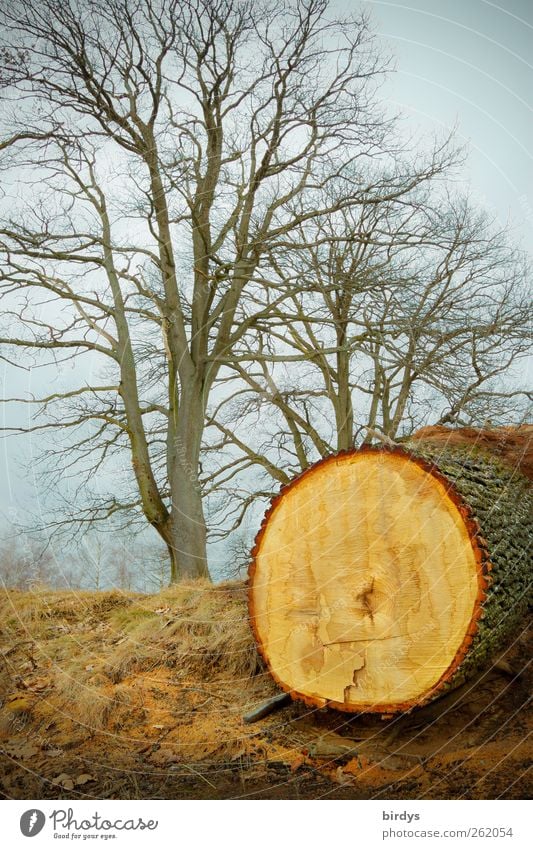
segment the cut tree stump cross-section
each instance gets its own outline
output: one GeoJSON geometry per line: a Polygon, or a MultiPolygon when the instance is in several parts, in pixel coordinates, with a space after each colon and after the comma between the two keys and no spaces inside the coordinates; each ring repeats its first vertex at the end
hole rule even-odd
{"type": "Polygon", "coordinates": [[[310,705],[333,707],[342,711],[393,713],[406,711],[432,700],[478,671],[517,633],[524,618],[531,575],[532,512],[530,483],[513,469],[475,451],[441,449],[417,444],[415,454],[400,448],[367,447],[325,458],[281,490],[268,510],[256,540],[250,572],[250,614],[256,641],[273,677],[286,692],[310,705]]]}

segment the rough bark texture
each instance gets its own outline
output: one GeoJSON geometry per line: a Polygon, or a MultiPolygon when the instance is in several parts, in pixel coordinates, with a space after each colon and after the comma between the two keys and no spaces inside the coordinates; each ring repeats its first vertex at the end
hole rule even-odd
{"type": "Polygon", "coordinates": [[[409,451],[399,448],[363,448],[363,452],[378,455],[393,454],[424,469],[426,474],[444,486],[447,497],[455,504],[468,532],[478,571],[478,591],[464,638],[449,666],[431,688],[408,700],[394,704],[387,702],[361,705],[345,696],[344,703],[309,695],[291,689],[272,665],[258,628],[259,612],[256,607],[259,596],[254,590],[254,582],[259,580],[258,557],[272,514],[290,490],[306,477],[342,457],[353,456],[362,452],[345,452],[321,461],[282,489],[267,512],[256,540],[250,572],[250,608],[252,625],[259,647],[276,681],[295,698],[313,705],[325,705],[349,712],[365,711],[395,713],[429,702],[448,690],[460,685],[477,671],[486,666],[498,651],[507,646],[520,629],[528,604],[528,593],[531,581],[532,497],[530,484],[516,469],[472,446],[443,446],[417,440],[415,451],[412,443],[409,451]]]}
{"type": "Polygon", "coordinates": [[[516,470],[529,479],[533,481],[533,424],[523,424],[518,426],[478,427],[448,427],[443,425],[427,426],[418,431],[409,438],[408,442],[416,452],[418,443],[430,444],[434,447],[462,448],[484,453],[497,459],[516,470]]]}
{"type": "Polygon", "coordinates": [[[416,445],[416,454],[436,463],[439,469],[453,484],[458,493],[470,507],[479,524],[482,536],[486,541],[491,564],[490,575],[491,580],[476,633],[467,654],[449,682],[449,688],[460,685],[478,669],[488,664],[496,652],[505,647],[519,631],[531,600],[533,524],[533,501],[531,484],[518,470],[496,458],[489,456],[483,448],[450,446],[445,448],[420,440],[416,445]]]}

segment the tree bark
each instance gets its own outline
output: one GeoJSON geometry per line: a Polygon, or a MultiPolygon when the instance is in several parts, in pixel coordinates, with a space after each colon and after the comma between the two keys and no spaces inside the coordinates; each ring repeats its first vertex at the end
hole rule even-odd
{"type": "Polygon", "coordinates": [[[166,530],[167,536],[165,540],[171,557],[171,582],[175,582],[180,577],[208,577],[206,544],[207,534],[202,502],[202,494],[198,474],[205,411],[200,387],[192,379],[182,390],[175,423],[168,431],[167,468],[171,494],[171,504],[166,530]]]}

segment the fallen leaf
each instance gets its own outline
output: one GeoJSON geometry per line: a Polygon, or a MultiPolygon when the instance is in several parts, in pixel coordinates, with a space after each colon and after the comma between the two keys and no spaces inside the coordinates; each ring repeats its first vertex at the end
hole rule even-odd
{"type": "Polygon", "coordinates": [[[372,761],[368,758],[362,755],[356,755],[356,757],[349,761],[344,767],[344,773],[350,773],[355,775],[362,770],[369,769],[372,765],[372,761]]]}
{"type": "Polygon", "coordinates": [[[36,691],[41,691],[47,689],[51,686],[51,682],[49,678],[39,677],[34,679],[30,682],[28,684],[29,689],[36,691]]]}
{"type": "Polygon", "coordinates": [[[152,753],[150,757],[151,762],[155,765],[162,766],[166,766],[171,763],[175,763],[179,760],[179,756],[173,751],[169,748],[162,748],[152,753]]]}
{"type": "Polygon", "coordinates": [[[354,783],[353,779],[349,776],[344,774],[342,767],[339,766],[335,772],[335,779],[338,784],[343,785],[353,785],[354,783]]]}
{"type": "Polygon", "coordinates": [[[306,758],[304,754],[300,754],[292,761],[290,769],[292,773],[296,772],[305,762],[306,758]]]}
{"type": "Polygon", "coordinates": [[[83,785],[89,782],[96,780],[95,777],[89,774],[81,774],[76,778],[75,783],[77,785],[83,785]]]}
{"type": "Polygon", "coordinates": [[[23,741],[14,741],[5,745],[5,749],[11,756],[17,759],[29,759],[34,757],[38,752],[38,748],[33,744],[23,741]]]}
{"type": "Polygon", "coordinates": [[[17,714],[25,713],[30,711],[32,707],[32,702],[26,697],[18,697],[11,701],[6,705],[7,709],[12,713],[17,714]]]}

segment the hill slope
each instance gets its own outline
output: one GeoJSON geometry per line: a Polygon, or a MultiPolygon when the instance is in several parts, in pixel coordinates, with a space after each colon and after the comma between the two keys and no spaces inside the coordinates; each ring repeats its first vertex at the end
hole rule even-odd
{"type": "Polygon", "coordinates": [[[508,653],[506,663],[434,706],[397,721],[373,716],[348,717],[329,710],[312,711],[296,703],[251,726],[243,723],[242,714],[278,691],[259,663],[247,619],[246,588],[242,582],[215,586],[199,581],[179,585],[154,596],[102,592],[4,591],[0,612],[0,708],[1,794],[8,798],[388,798],[523,797],[527,791],[525,773],[531,749],[525,741],[532,722],[525,709],[528,696],[528,674],[515,675],[513,670],[523,668],[528,653],[525,634],[508,653]]]}

